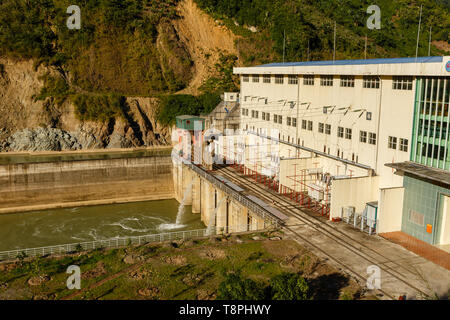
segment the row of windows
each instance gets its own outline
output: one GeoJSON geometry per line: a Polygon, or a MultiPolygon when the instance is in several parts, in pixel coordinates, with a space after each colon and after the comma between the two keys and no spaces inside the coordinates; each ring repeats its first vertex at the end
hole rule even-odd
{"type": "MultiPolygon", "coordinates": [[[[392,89],[397,90],[412,90],[413,82],[413,77],[409,76],[393,76],[392,89]]],[[[380,89],[380,76],[363,76],[363,88],[367,88],[380,89]]],[[[344,76],[340,76],[340,87],[355,87],[355,76],[346,75],[344,76]]],[[[333,86],[334,82],[334,75],[320,75],[320,86],[333,86]]],[[[315,86],[315,75],[303,75],[303,85],[315,86]]],[[[293,85],[298,85],[299,77],[295,75],[288,75],[288,84],[293,85]]],[[[285,75],[275,75],[275,84],[284,84],[285,75]]],[[[271,75],[263,75],[263,83],[271,83],[271,75]]],[[[260,75],[252,75],[252,82],[256,83],[260,83],[260,75]]],[[[243,75],[243,82],[249,82],[250,76],[248,75],[243,75]]]]}
{"type": "Polygon", "coordinates": [[[389,136],[388,139],[388,148],[391,149],[397,150],[397,145],[399,145],[399,150],[401,151],[408,152],[408,146],[409,144],[408,139],[399,138],[401,139],[399,139],[396,137],[389,136]],[[399,144],[398,142],[399,140],[399,144]]]}
{"type": "Polygon", "coordinates": [[[360,142],[363,143],[368,143],[372,145],[376,145],[376,133],[369,132],[365,131],[360,131],[360,142]]]}

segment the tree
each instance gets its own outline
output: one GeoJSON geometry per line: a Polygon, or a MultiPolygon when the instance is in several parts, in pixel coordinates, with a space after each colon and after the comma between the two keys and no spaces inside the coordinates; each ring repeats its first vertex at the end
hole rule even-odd
{"type": "Polygon", "coordinates": [[[220,283],[218,290],[217,299],[220,300],[261,300],[265,298],[265,292],[264,285],[256,282],[250,279],[245,279],[238,273],[227,274],[225,280],[220,283]]]}
{"type": "Polygon", "coordinates": [[[283,273],[274,277],[270,281],[271,296],[272,300],[309,300],[310,298],[309,287],[305,279],[298,274],[292,273],[283,273]]]}

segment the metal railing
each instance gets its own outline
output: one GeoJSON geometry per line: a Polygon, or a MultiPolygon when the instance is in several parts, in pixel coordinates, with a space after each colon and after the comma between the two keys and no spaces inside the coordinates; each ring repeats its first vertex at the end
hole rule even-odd
{"type": "Polygon", "coordinates": [[[21,257],[32,257],[52,255],[65,254],[98,249],[115,248],[136,245],[142,245],[150,243],[159,243],[168,241],[185,240],[232,233],[247,232],[249,231],[260,232],[275,226],[271,225],[259,229],[256,224],[249,225],[226,227],[216,227],[209,229],[201,229],[164,233],[139,236],[115,238],[111,239],[58,245],[34,248],[18,249],[0,252],[0,261],[15,259],[21,257]]]}
{"type": "Polygon", "coordinates": [[[234,199],[265,220],[270,220],[276,225],[285,223],[284,221],[273,215],[268,211],[254,202],[249,199],[245,196],[231,188],[214,176],[210,174],[203,169],[199,167],[184,159],[180,160],[188,167],[201,177],[205,179],[209,182],[232,198],[234,199]]]}

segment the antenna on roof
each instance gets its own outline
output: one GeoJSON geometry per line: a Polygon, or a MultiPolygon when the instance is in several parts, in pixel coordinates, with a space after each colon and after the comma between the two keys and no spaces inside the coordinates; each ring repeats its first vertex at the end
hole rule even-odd
{"type": "Polygon", "coordinates": [[[422,11],[423,5],[421,5],[420,9],[420,13],[418,29],[417,39],[416,52],[416,60],[418,56],[419,41],[420,35],[421,20],[422,16],[422,11]]]}
{"type": "Polygon", "coordinates": [[[364,59],[367,59],[367,42],[368,38],[367,40],[367,35],[366,33],[365,40],[365,48],[364,55],[364,59]]]}
{"type": "Polygon", "coordinates": [[[311,60],[310,59],[310,39],[308,39],[308,46],[307,57],[307,61],[311,60]]]}
{"type": "Polygon", "coordinates": [[[429,39],[428,55],[429,56],[431,56],[431,48],[432,32],[432,26],[430,26],[429,39]]]}
{"type": "Polygon", "coordinates": [[[336,55],[336,20],[334,23],[334,38],[333,53],[333,61],[335,61],[336,55]]]}

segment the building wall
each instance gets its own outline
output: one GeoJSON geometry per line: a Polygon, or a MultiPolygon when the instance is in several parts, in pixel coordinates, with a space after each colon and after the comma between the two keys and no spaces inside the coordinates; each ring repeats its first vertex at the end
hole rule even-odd
{"type": "MultiPolygon", "coordinates": [[[[380,88],[363,88],[363,80],[362,76],[355,77],[355,87],[340,87],[340,77],[335,75],[332,87],[321,86],[319,77],[315,77],[314,86],[304,85],[302,75],[295,85],[290,84],[286,75],[283,84],[275,84],[272,76],[270,84],[264,83],[262,75],[257,83],[253,83],[251,76],[248,82],[241,82],[241,109],[248,109],[250,114],[241,116],[241,128],[257,132],[267,128],[278,130],[280,140],[299,144],[306,147],[351,161],[367,165],[374,169],[376,173],[382,175],[381,186],[386,187],[402,186],[402,178],[394,175],[391,169],[385,168],[384,163],[400,162],[409,160],[410,145],[407,151],[400,151],[398,142],[395,150],[388,148],[388,136],[405,139],[411,144],[411,135],[413,122],[415,87],[410,90],[394,90],[392,86],[392,77],[383,77],[380,82],[380,88]],[[360,142],[360,131],[377,134],[377,144],[373,145],[366,142],[360,142]],[[319,132],[319,123],[332,125],[330,134],[319,132]],[[302,120],[312,121],[312,130],[302,128],[302,120]],[[297,120],[297,127],[287,125],[287,117],[297,120]],[[282,115],[282,124],[274,123],[273,119],[274,115],[282,115]],[[262,112],[270,114],[270,121],[262,120],[262,112]],[[338,137],[338,127],[344,128],[344,137],[338,137]],[[345,129],[351,129],[351,139],[345,138],[345,129]],[[325,115],[322,109],[326,106],[332,106],[325,115]],[[258,111],[258,118],[252,117],[252,111],[258,111]],[[371,113],[371,120],[367,120],[367,112],[371,113]],[[290,101],[294,102],[295,106],[291,108],[290,101]]],[[[292,152],[290,156],[294,156],[295,152],[291,146],[292,152]]]]}
{"type": "Polygon", "coordinates": [[[441,202],[442,195],[450,195],[450,189],[438,186],[425,181],[406,176],[404,178],[404,186],[405,190],[402,219],[402,231],[421,240],[431,244],[439,244],[439,227],[441,226],[444,214],[441,202]],[[423,222],[415,220],[414,216],[423,217],[423,222]],[[432,229],[431,233],[427,232],[427,225],[431,225],[432,229]]]}
{"type": "Polygon", "coordinates": [[[351,206],[355,207],[355,211],[359,213],[363,212],[368,202],[377,201],[379,196],[379,176],[374,176],[372,177],[367,177],[350,179],[334,180],[331,187],[331,207],[330,218],[341,217],[341,211],[343,207],[351,206]]]}
{"type": "Polygon", "coordinates": [[[378,212],[378,218],[379,222],[377,231],[380,233],[384,233],[400,231],[402,223],[402,213],[404,194],[404,187],[398,188],[380,189],[380,198],[378,212]]]}

